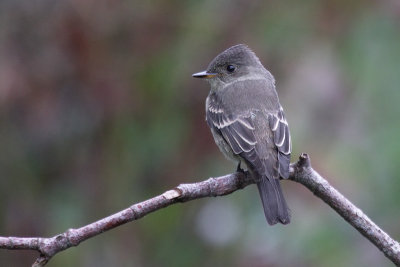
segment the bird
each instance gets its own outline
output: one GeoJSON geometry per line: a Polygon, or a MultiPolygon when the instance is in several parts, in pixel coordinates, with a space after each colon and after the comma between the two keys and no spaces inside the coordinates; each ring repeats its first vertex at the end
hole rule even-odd
{"type": "Polygon", "coordinates": [[[209,64],[205,71],[194,73],[192,77],[205,79],[209,82],[211,89],[206,99],[206,120],[216,144],[224,155],[237,163],[237,170],[244,172],[241,166],[242,162],[247,169],[257,185],[264,211],[265,217],[269,225],[274,225],[278,223],[289,224],[291,215],[280,185],[280,177],[286,180],[289,176],[289,171],[291,148],[291,141],[288,123],[278,97],[275,87],[275,80],[273,76],[262,64],[257,56],[247,45],[239,44],[227,49],[215,57],[209,64]]]}

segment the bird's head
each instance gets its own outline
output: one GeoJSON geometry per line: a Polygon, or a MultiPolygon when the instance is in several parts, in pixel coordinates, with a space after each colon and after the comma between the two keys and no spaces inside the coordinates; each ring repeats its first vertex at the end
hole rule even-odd
{"type": "Polygon", "coordinates": [[[196,78],[202,78],[207,79],[211,83],[228,83],[249,75],[259,75],[265,74],[265,69],[260,62],[257,56],[245,45],[240,44],[229,48],[221,53],[213,59],[206,70],[204,71],[193,74],[192,76],[196,78]]]}

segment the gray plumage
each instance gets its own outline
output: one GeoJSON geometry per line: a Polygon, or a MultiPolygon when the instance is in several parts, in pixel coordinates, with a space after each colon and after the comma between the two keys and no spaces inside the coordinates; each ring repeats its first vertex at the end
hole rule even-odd
{"type": "Polygon", "coordinates": [[[290,222],[290,213],[283,195],[279,180],[280,176],[288,179],[291,148],[291,144],[288,124],[286,120],[275,89],[275,82],[271,73],[264,68],[255,54],[246,45],[236,45],[219,54],[209,65],[206,71],[192,75],[196,77],[207,78],[211,85],[211,90],[206,101],[206,121],[211,130],[216,143],[225,156],[235,161],[245,163],[257,184],[264,209],[265,216],[269,224],[281,223],[286,224],[290,222]]]}

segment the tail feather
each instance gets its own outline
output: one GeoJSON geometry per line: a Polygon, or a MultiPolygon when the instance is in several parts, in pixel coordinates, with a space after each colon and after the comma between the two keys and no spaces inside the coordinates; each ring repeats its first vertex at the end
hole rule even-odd
{"type": "Polygon", "coordinates": [[[269,224],[273,225],[277,223],[288,224],[290,221],[290,212],[286,202],[284,198],[282,190],[280,185],[280,181],[277,179],[270,179],[266,177],[262,177],[260,181],[257,184],[259,192],[262,202],[266,219],[269,224]]]}

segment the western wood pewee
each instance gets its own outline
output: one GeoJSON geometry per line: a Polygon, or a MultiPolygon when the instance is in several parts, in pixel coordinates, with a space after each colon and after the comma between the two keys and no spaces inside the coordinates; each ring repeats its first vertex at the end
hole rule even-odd
{"type": "Polygon", "coordinates": [[[271,73],[265,69],[256,55],[245,45],[239,44],[224,51],[211,61],[206,71],[193,74],[193,77],[207,79],[211,86],[210,92],[206,100],[206,119],[216,143],[226,157],[237,162],[239,171],[241,162],[245,163],[252,176],[256,181],[264,209],[265,217],[270,225],[278,223],[286,224],[290,223],[290,213],[283,195],[279,180],[281,176],[288,179],[291,148],[291,143],[288,125],[275,88],[275,80],[271,73]]]}

